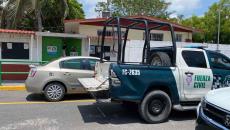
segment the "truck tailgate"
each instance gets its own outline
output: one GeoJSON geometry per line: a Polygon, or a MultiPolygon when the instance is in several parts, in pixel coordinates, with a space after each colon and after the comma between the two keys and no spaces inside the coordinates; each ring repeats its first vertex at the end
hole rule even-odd
{"type": "Polygon", "coordinates": [[[107,79],[99,80],[95,78],[80,78],[78,79],[79,81],[86,90],[86,91],[93,92],[105,90],[108,90],[109,86],[108,80],[107,79]]]}

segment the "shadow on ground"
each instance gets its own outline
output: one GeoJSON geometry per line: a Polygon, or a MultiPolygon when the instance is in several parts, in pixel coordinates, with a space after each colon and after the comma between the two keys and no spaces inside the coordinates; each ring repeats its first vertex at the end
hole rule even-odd
{"type": "Polygon", "coordinates": [[[196,125],[195,130],[219,130],[212,127],[206,125],[200,124],[201,125],[196,125]]]}
{"type": "MultiPolygon", "coordinates": [[[[68,99],[68,101],[75,100],[90,99],[92,99],[90,95],[88,94],[68,94],[70,95],[65,95],[64,99],[63,100],[63,101],[67,101],[68,99]]],[[[30,94],[26,97],[27,102],[28,101],[37,102],[35,101],[39,102],[44,101],[48,101],[44,98],[46,97],[42,94],[32,94],[34,93],[30,94]]]]}
{"type": "MultiPolygon", "coordinates": [[[[83,121],[86,123],[93,123],[95,122],[101,124],[123,124],[136,123],[145,124],[145,123],[140,117],[138,112],[137,107],[124,107],[123,105],[116,103],[94,103],[90,105],[78,105],[78,108],[82,117],[83,121]]],[[[194,111],[186,111],[182,112],[176,111],[172,111],[172,113],[169,118],[169,121],[176,121],[195,120],[196,118],[196,112],[194,111]]]]}

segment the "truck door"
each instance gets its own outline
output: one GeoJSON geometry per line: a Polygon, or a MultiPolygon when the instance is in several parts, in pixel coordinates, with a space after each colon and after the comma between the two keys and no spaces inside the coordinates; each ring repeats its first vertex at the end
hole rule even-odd
{"type": "Polygon", "coordinates": [[[213,82],[212,89],[215,89],[223,87],[229,87],[230,85],[230,59],[226,56],[220,53],[215,52],[211,51],[207,51],[208,58],[209,60],[211,70],[212,68],[213,76],[213,82]]]}
{"type": "Polygon", "coordinates": [[[182,56],[180,61],[181,63],[181,76],[183,87],[183,93],[186,101],[187,100],[194,100],[194,101],[198,100],[206,94],[211,88],[213,80],[213,77],[212,72],[209,66],[206,53],[204,53],[204,50],[196,49],[198,50],[190,49],[181,50],[181,56],[182,56]]]}

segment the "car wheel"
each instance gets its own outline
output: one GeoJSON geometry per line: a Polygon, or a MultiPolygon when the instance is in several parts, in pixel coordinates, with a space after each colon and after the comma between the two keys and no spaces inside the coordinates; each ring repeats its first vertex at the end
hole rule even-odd
{"type": "Polygon", "coordinates": [[[51,83],[49,84],[45,87],[44,94],[47,100],[53,102],[59,101],[62,100],[65,94],[65,90],[63,85],[59,83],[51,83]]]}
{"type": "Polygon", "coordinates": [[[169,115],[171,111],[172,106],[170,97],[166,93],[162,91],[156,90],[157,91],[153,91],[147,94],[139,105],[139,113],[144,120],[148,123],[159,123],[163,122],[167,120],[169,115]]]}

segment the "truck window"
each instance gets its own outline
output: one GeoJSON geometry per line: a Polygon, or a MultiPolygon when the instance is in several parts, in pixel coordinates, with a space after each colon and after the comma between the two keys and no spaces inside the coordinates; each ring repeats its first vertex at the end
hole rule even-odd
{"type": "Polygon", "coordinates": [[[207,68],[207,66],[205,58],[204,53],[200,51],[182,51],[182,56],[187,65],[190,67],[206,68],[207,68]]]}
{"type": "Polygon", "coordinates": [[[229,58],[228,58],[225,56],[221,54],[217,53],[209,53],[209,57],[210,63],[211,68],[224,69],[230,69],[230,62],[229,58]]]}

